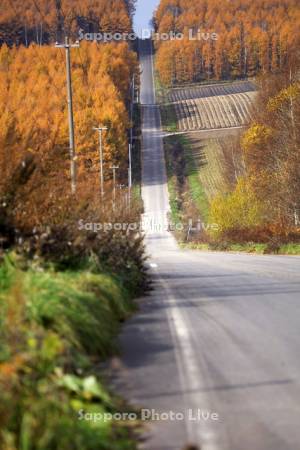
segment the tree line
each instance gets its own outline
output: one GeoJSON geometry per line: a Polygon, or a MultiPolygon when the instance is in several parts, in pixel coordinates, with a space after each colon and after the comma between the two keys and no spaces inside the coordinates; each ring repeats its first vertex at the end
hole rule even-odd
{"type": "MultiPolygon", "coordinates": [[[[11,49],[4,45],[0,48],[0,160],[1,182],[2,192],[16,167],[26,155],[32,155],[39,164],[39,168],[28,187],[29,191],[36,187],[28,201],[33,202],[33,196],[42,197],[47,202],[55,201],[56,195],[63,195],[69,179],[68,132],[65,68],[65,56],[63,50],[45,46],[41,47],[32,44],[29,48],[21,47],[11,49]]],[[[127,105],[130,93],[129,86],[133,75],[137,70],[137,61],[136,54],[130,50],[126,43],[99,45],[95,43],[82,43],[81,48],[72,50],[72,71],[73,79],[75,135],[78,157],[78,183],[83,187],[89,185],[94,188],[98,186],[99,174],[98,136],[92,128],[100,124],[110,128],[103,137],[106,178],[111,177],[109,165],[119,163],[121,179],[127,176],[127,131],[130,126],[127,105]]],[[[21,207],[24,214],[24,203],[21,207]]]]}
{"type": "MultiPolygon", "coordinates": [[[[85,1],[71,0],[3,0],[0,16],[1,43],[0,50],[0,195],[13,211],[17,223],[32,224],[44,223],[46,217],[58,218],[57,210],[58,200],[67,199],[70,191],[69,156],[69,138],[66,81],[65,51],[53,46],[60,32],[62,41],[67,34],[72,39],[77,38],[79,26],[90,32],[92,28],[110,31],[131,31],[135,0],[113,0],[85,1]],[[21,180],[15,171],[23,173],[21,180]],[[28,165],[22,169],[22,164],[28,165]]],[[[99,137],[93,128],[100,125],[109,128],[103,135],[104,165],[105,180],[109,187],[112,176],[111,165],[119,165],[117,184],[127,184],[128,172],[128,131],[131,125],[129,114],[131,98],[131,84],[134,73],[138,81],[138,70],[137,55],[126,42],[103,44],[81,41],[80,48],[71,50],[75,133],[78,196],[99,203],[99,137]]]]}
{"type": "Polygon", "coordinates": [[[100,0],[96,2],[90,0],[2,0],[0,16],[0,44],[5,42],[10,45],[17,44],[22,44],[28,46],[31,42],[35,42],[41,45],[61,40],[66,34],[75,38],[78,34],[78,29],[81,28],[86,32],[130,32],[132,29],[132,18],[135,8],[136,0],[100,0]]]}
{"type": "Polygon", "coordinates": [[[183,33],[185,37],[181,40],[158,41],[156,44],[157,50],[156,66],[162,82],[168,85],[179,83],[218,79],[226,79],[252,77],[260,73],[278,73],[293,60],[293,56],[300,43],[300,10],[298,0],[234,0],[227,2],[220,0],[161,0],[153,19],[155,31],[160,34],[165,33],[183,33]],[[188,35],[190,29],[195,37],[197,29],[208,35],[212,33],[217,33],[217,40],[200,36],[200,40],[190,40],[188,35]]]}

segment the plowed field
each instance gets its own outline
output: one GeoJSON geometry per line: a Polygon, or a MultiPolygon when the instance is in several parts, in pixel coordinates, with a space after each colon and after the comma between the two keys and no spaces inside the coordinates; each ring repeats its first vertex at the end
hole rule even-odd
{"type": "Polygon", "coordinates": [[[179,131],[203,130],[229,128],[242,126],[248,124],[251,119],[251,108],[256,95],[256,89],[253,83],[247,81],[243,82],[235,82],[231,84],[219,84],[207,86],[196,86],[172,89],[168,94],[168,100],[169,106],[172,106],[176,113],[179,131]]]}

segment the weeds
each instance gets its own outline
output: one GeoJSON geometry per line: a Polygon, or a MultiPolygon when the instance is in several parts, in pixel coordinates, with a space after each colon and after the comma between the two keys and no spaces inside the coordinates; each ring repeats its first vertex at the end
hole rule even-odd
{"type": "Polygon", "coordinates": [[[22,259],[11,252],[5,257],[0,270],[1,293],[0,298],[1,319],[0,332],[1,345],[0,362],[0,381],[1,391],[0,414],[0,436],[1,448],[13,450],[51,450],[56,449],[69,450],[71,445],[74,450],[123,449],[134,449],[129,430],[125,426],[117,427],[111,422],[97,424],[78,420],[77,414],[80,409],[101,413],[116,411],[117,405],[115,399],[110,396],[93,369],[96,362],[102,360],[116,349],[114,338],[119,330],[120,322],[132,312],[134,307],[130,294],[116,277],[87,270],[58,272],[54,270],[28,267],[24,271],[22,259]]]}

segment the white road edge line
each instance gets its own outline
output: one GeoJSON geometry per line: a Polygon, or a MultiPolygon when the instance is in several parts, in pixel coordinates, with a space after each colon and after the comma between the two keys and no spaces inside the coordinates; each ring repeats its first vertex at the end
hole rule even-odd
{"type": "MultiPolygon", "coordinates": [[[[188,327],[173,295],[167,283],[157,273],[159,280],[166,294],[166,298],[171,308],[167,309],[167,315],[172,337],[174,341],[174,349],[180,380],[182,386],[183,396],[187,397],[186,392],[199,390],[199,384],[200,372],[197,363],[197,357],[194,351],[190,334],[188,327]]],[[[186,427],[189,439],[198,445],[201,445],[201,450],[217,450],[220,448],[217,442],[216,436],[209,421],[203,421],[199,424],[186,419],[186,427]]],[[[194,398],[202,395],[200,409],[205,410],[209,410],[204,394],[194,394],[194,398]]],[[[196,405],[195,409],[199,409],[199,405],[196,405]]],[[[187,398],[186,404],[190,402],[187,398]]]]}

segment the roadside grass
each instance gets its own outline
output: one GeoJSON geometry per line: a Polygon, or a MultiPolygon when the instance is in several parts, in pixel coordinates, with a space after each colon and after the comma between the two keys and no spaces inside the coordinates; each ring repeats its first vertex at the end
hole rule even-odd
{"type": "Polygon", "coordinates": [[[188,148],[194,162],[195,167],[206,195],[209,201],[221,192],[226,192],[228,188],[224,175],[224,168],[226,164],[220,143],[220,139],[204,139],[196,133],[191,133],[185,136],[187,142],[186,147],[188,148]]]}
{"type": "Polygon", "coordinates": [[[269,244],[263,243],[254,243],[250,242],[237,244],[235,243],[218,242],[204,243],[190,242],[192,243],[180,243],[181,248],[190,250],[211,251],[223,251],[240,253],[250,253],[263,255],[264,254],[268,254],[289,255],[293,256],[300,255],[300,244],[286,244],[279,246],[278,250],[274,251],[274,250],[269,244]]]}
{"type": "Polygon", "coordinates": [[[300,255],[300,244],[289,243],[291,244],[286,244],[281,246],[278,253],[280,254],[293,255],[300,255]]]}
{"type": "Polygon", "coordinates": [[[132,450],[136,448],[134,424],[104,420],[104,413],[119,413],[125,407],[109,391],[100,378],[97,365],[117,349],[115,339],[122,323],[135,309],[132,292],[125,287],[122,279],[110,273],[96,272],[93,266],[80,270],[58,271],[50,267],[46,268],[36,263],[30,264],[12,252],[5,255],[0,267],[0,339],[1,343],[0,358],[0,383],[1,391],[0,414],[0,447],[11,450],[51,450],[56,449],[69,450],[70,444],[74,450],[132,450]],[[98,415],[97,421],[79,419],[79,410],[98,415]]]}
{"type": "Polygon", "coordinates": [[[267,253],[268,244],[252,243],[239,244],[231,243],[220,242],[202,243],[192,242],[190,243],[182,243],[181,246],[182,248],[191,250],[210,251],[217,251],[240,252],[260,254],[264,254],[267,253]]]}
{"type": "Polygon", "coordinates": [[[178,200],[177,183],[176,174],[174,168],[174,166],[172,162],[172,158],[170,154],[166,154],[166,165],[168,184],[169,200],[170,204],[171,216],[170,218],[173,224],[180,223],[181,219],[179,199],[178,200]]]}
{"type": "Polygon", "coordinates": [[[202,221],[207,221],[209,213],[209,204],[207,194],[205,190],[205,187],[199,175],[199,168],[196,162],[194,155],[193,150],[187,138],[182,135],[180,139],[184,150],[185,159],[186,163],[186,168],[185,175],[187,179],[191,197],[197,208],[202,221]]]}
{"type": "Polygon", "coordinates": [[[162,84],[156,71],[154,75],[154,80],[156,95],[156,100],[160,107],[161,118],[162,126],[163,130],[167,132],[178,132],[178,122],[176,112],[173,104],[169,100],[169,89],[162,85],[162,84]]]}
{"type": "MultiPolygon", "coordinates": [[[[217,139],[207,139],[203,140],[200,136],[191,133],[186,135],[179,134],[165,138],[165,147],[168,146],[166,158],[171,209],[174,220],[180,218],[180,209],[184,216],[184,202],[178,200],[180,193],[176,192],[178,187],[176,177],[180,176],[178,169],[174,171],[172,167],[176,164],[172,158],[174,152],[171,148],[181,147],[183,152],[184,160],[184,169],[183,174],[187,180],[188,196],[192,201],[199,214],[200,220],[207,222],[209,214],[209,199],[213,197],[220,189],[224,189],[225,182],[222,173],[222,167],[223,165],[221,148],[217,139]]],[[[157,100],[160,105],[163,130],[170,132],[174,132],[178,131],[178,121],[175,109],[168,99],[170,90],[162,85],[156,72],[155,77],[155,83],[157,95],[157,100]]]]}
{"type": "Polygon", "coordinates": [[[168,104],[161,105],[160,108],[161,113],[162,127],[164,131],[169,132],[177,132],[178,130],[177,121],[177,117],[176,112],[174,106],[170,103],[166,103],[168,104]]]}
{"type": "Polygon", "coordinates": [[[155,69],[154,74],[154,84],[155,88],[156,100],[159,104],[163,104],[167,102],[168,90],[168,88],[164,86],[161,82],[157,71],[155,69]]]}
{"type": "Polygon", "coordinates": [[[191,143],[189,137],[179,135],[166,137],[164,141],[165,145],[165,151],[171,203],[171,209],[176,211],[176,215],[185,214],[185,202],[192,201],[197,212],[202,221],[207,221],[209,214],[209,196],[215,188],[219,181],[220,175],[218,164],[214,172],[210,167],[209,162],[211,158],[208,154],[210,149],[209,147],[207,153],[207,159],[202,149],[207,149],[203,143],[201,148],[202,155],[199,155],[199,148],[195,148],[191,143]],[[187,182],[185,186],[186,191],[183,200],[178,202],[178,184],[175,180],[183,176],[187,182]],[[176,149],[181,151],[184,161],[181,166],[173,159],[176,153],[176,149]],[[203,162],[203,157],[206,161],[205,165],[203,162]]]}

